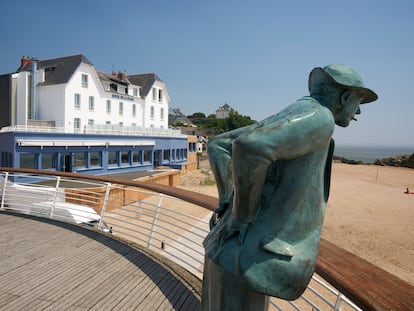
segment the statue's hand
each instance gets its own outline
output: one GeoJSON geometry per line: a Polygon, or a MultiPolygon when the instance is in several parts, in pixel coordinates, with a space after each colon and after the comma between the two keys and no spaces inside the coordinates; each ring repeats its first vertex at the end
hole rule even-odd
{"type": "Polygon", "coordinates": [[[217,207],[213,213],[212,218],[211,216],[209,224],[210,226],[210,230],[217,225],[217,224],[222,217],[229,206],[229,204],[228,202],[224,202],[217,207]]]}
{"type": "Polygon", "coordinates": [[[217,224],[224,215],[227,210],[231,209],[231,207],[233,200],[233,193],[231,193],[228,197],[227,199],[223,200],[215,210],[213,213],[212,218],[211,216],[209,224],[210,226],[210,230],[217,225],[217,224]]]}

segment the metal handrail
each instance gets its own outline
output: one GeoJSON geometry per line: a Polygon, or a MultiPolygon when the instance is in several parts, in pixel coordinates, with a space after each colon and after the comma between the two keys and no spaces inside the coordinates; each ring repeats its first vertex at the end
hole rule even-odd
{"type": "MultiPolygon", "coordinates": [[[[39,170],[8,168],[0,168],[4,180],[0,187],[2,208],[10,207],[10,200],[19,201],[21,205],[16,208],[24,212],[27,204],[33,205],[33,197],[39,197],[42,202],[37,203],[36,208],[42,207],[42,211],[56,205],[56,213],[63,208],[79,205],[93,206],[101,224],[105,223],[104,229],[113,226],[113,234],[143,245],[174,261],[201,278],[203,266],[203,258],[204,250],[201,243],[208,230],[208,214],[205,209],[212,211],[218,204],[217,198],[180,189],[152,183],[128,180],[118,178],[39,170]],[[30,187],[28,191],[34,191],[31,200],[23,201],[16,191],[11,191],[11,185],[21,177],[29,175],[42,181],[42,185],[16,183],[22,187],[30,187]],[[164,206],[172,205],[177,200],[182,200],[191,205],[184,213],[164,206]],[[45,191],[49,194],[50,202],[40,196],[45,178],[57,182],[45,191]],[[79,190],[63,188],[66,181],[79,182],[79,190]],[[204,212],[205,218],[188,215],[187,211],[193,211],[197,208],[204,212]],[[162,196],[163,204],[159,200],[162,196]]],[[[303,304],[314,309],[342,310],[344,304],[349,308],[356,310],[414,310],[414,287],[402,280],[323,239],[321,239],[320,247],[316,270],[318,276],[314,276],[309,288],[301,298],[293,302],[286,302],[272,299],[272,305],[275,309],[282,310],[285,303],[288,309],[301,309],[303,304]]],[[[72,221],[61,216],[60,220],[72,221]]],[[[180,206],[184,206],[184,202],[180,201],[180,206]]]]}

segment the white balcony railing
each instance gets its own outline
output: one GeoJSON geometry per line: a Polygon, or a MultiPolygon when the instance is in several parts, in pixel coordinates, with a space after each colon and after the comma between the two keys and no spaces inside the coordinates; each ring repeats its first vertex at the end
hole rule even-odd
{"type": "Polygon", "coordinates": [[[90,134],[113,135],[142,136],[167,137],[186,137],[186,135],[181,134],[181,130],[171,129],[166,129],[151,127],[147,128],[135,126],[104,125],[90,125],[86,126],[82,129],[59,127],[40,126],[20,125],[1,127],[0,132],[30,132],[47,133],[90,134]]]}

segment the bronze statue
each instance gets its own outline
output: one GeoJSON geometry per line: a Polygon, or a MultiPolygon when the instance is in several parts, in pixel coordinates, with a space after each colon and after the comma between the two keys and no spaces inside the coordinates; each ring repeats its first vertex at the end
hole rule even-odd
{"type": "Polygon", "coordinates": [[[211,231],[204,241],[205,251],[205,265],[203,285],[203,310],[267,310],[268,295],[290,300],[298,299],[306,288],[314,271],[325,210],[329,194],[331,165],[334,147],[332,136],[335,124],[345,127],[360,113],[360,104],[376,101],[377,95],[369,89],[365,88],[359,75],[352,69],[343,65],[330,65],[325,67],[313,69],[309,77],[310,96],[305,96],[276,114],[255,124],[219,135],[208,143],[208,153],[212,170],[216,178],[219,194],[219,205],[210,221],[211,231]]]}

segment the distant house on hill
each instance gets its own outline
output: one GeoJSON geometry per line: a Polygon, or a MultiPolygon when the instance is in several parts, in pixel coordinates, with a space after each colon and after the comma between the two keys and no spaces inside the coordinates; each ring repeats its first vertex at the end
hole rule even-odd
{"type": "Polygon", "coordinates": [[[192,121],[177,108],[170,108],[169,111],[168,121],[171,128],[178,129],[180,130],[182,134],[189,135],[197,135],[197,127],[192,121]]]}
{"type": "Polygon", "coordinates": [[[223,106],[219,107],[216,111],[216,119],[224,119],[228,117],[229,117],[230,113],[234,113],[235,111],[234,109],[230,107],[226,102],[223,106]]]}

